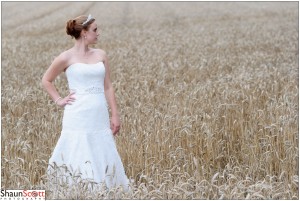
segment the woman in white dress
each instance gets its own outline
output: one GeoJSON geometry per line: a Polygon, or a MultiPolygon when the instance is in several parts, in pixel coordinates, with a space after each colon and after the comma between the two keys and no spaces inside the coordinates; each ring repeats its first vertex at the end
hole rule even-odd
{"type": "Polygon", "coordinates": [[[116,148],[113,135],[118,134],[120,127],[120,120],[113,88],[111,83],[109,67],[107,55],[103,50],[90,48],[89,45],[94,44],[98,41],[99,33],[95,19],[90,16],[80,16],[67,22],[66,29],[67,34],[75,38],[75,43],[73,47],[61,53],[53,62],[45,73],[42,79],[42,84],[53,100],[57,105],[64,108],[64,112],[61,135],[49,161],[48,173],[55,167],[65,166],[72,174],[79,173],[83,179],[91,180],[97,183],[104,183],[108,188],[117,187],[121,185],[126,189],[128,185],[128,179],[125,173],[124,168],[116,148]],[[52,82],[62,72],[66,73],[67,78],[70,91],[69,95],[65,97],[60,96],[52,82]],[[109,118],[107,103],[109,104],[111,111],[111,121],[109,118]]]}

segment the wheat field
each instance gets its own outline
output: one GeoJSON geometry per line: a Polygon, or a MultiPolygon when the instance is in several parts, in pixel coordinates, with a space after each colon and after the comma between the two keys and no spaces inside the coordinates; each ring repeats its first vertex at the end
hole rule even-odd
{"type": "MultiPolygon", "coordinates": [[[[1,189],[46,189],[46,199],[299,199],[299,148],[298,143],[299,63],[298,2],[2,2],[1,115],[1,189]],[[128,177],[133,180],[132,191],[124,193],[115,189],[108,191],[88,191],[85,185],[79,184],[72,189],[66,189],[64,184],[57,184],[55,192],[49,188],[45,174],[48,161],[60,135],[63,109],[56,106],[41,86],[41,78],[55,57],[73,45],[73,41],[65,32],[65,22],[70,18],[90,13],[95,17],[100,30],[100,40],[94,47],[104,49],[110,58],[111,76],[117,99],[122,125],[116,144],[128,177]]],[[[55,85],[62,96],[68,94],[66,78],[63,73],[55,81],[55,85]]]]}

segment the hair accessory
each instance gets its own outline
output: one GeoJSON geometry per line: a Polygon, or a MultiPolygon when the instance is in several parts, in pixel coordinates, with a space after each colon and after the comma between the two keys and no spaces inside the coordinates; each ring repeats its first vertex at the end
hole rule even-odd
{"type": "Polygon", "coordinates": [[[86,21],[81,24],[84,25],[89,22],[92,18],[91,14],[90,13],[86,21]]]}

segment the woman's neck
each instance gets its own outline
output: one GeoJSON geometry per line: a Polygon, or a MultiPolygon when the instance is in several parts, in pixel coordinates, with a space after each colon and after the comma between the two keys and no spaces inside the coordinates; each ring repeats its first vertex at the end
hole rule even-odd
{"type": "Polygon", "coordinates": [[[84,40],[78,39],[80,40],[76,40],[74,47],[74,49],[78,54],[83,55],[87,54],[89,50],[89,48],[87,44],[85,44],[84,40]]]}

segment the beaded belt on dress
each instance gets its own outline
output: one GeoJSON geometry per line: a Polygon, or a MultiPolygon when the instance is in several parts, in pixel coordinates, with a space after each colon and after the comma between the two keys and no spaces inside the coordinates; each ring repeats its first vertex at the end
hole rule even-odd
{"type": "Polygon", "coordinates": [[[104,89],[100,87],[93,86],[91,87],[90,87],[82,89],[70,89],[70,92],[75,92],[75,94],[95,94],[104,93],[104,89]]]}

